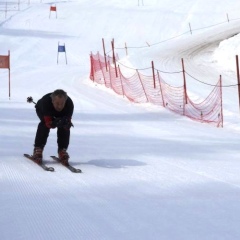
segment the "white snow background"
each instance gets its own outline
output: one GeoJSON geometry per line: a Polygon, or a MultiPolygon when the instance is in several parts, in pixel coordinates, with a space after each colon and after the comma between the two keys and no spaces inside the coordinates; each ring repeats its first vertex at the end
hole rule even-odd
{"type": "MultiPolygon", "coordinates": [[[[1,12],[0,38],[0,55],[7,55],[10,49],[11,75],[11,98],[8,97],[8,70],[0,68],[0,240],[6,240],[79,240],[143,240],[147,239],[160,240],[231,240],[240,238],[240,124],[235,56],[240,54],[240,2],[236,0],[227,1],[223,0],[148,0],[143,1],[131,0],[92,1],[88,0],[50,2],[44,1],[40,2],[34,1],[29,4],[23,2],[19,11],[12,11],[7,13],[1,12]],[[161,107],[148,104],[135,104],[105,88],[90,81],[90,52],[103,54],[102,45],[102,38],[104,38],[107,50],[111,55],[111,41],[114,37],[116,50],[122,64],[137,69],[150,68],[152,59],[157,69],[167,72],[182,71],[181,58],[185,60],[185,70],[198,80],[187,79],[188,93],[196,100],[205,99],[212,90],[211,86],[201,83],[216,84],[221,74],[223,82],[223,102],[224,128],[219,128],[206,124],[195,122],[185,117],[177,115],[161,107]],[[45,163],[55,168],[55,172],[46,172],[35,164],[23,157],[23,153],[32,153],[36,129],[39,121],[35,113],[34,105],[26,102],[27,97],[32,96],[35,102],[44,95],[59,88],[64,89],[73,100],[75,105],[69,150],[71,165],[82,169],[83,173],[75,174],[49,158],[57,153],[56,130],[51,130],[44,152],[45,163]],[[57,51],[58,43],[65,44],[68,64],[65,63],[64,53],[59,53],[59,64],[57,64],[57,51]],[[50,4],[57,6],[57,19],[53,11],[49,19],[50,4]],[[125,43],[130,47],[127,56],[124,49],[125,43]],[[193,30],[192,35],[189,30],[189,24],[193,30]]],[[[182,85],[182,74],[163,74],[165,81],[173,85],[182,85]]]]}

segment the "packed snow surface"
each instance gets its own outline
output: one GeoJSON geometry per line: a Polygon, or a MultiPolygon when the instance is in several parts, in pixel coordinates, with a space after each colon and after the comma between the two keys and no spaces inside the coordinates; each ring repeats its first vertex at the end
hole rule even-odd
{"type": "Polygon", "coordinates": [[[5,13],[6,2],[0,2],[0,55],[7,55],[10,50],[10,69],[11,91],[9,100],[8,69],[0,69],[0,149],[1,153],[0,168],[0,240],[71,240],[144,240],[148,239],[157,240],[231,240],[240,238],[239,222],[240,218],[240,147],[239,106],[235,57],[240,52],[239,37],[240,23],[239,17],[240,1],[232,0],[230,4],[223,0],[148,0],[143,1],[131,0],[92,1],[88,0],[49,2],[45,0],[22,2],[17,12],[18,5],[11,2],[7,5],[12,10],[5,13]],[[90,66],[89,54],[99,52],[103,55],[102,38],[105,42],[107,52],[111,55],[111,42],[113,38],[121,64],[137,69],[149,68],[153,60],[156,67],[164,72],[164,79],[172,84],[182,85],[182,74],[168,74],[181,71],[181,57],[185,62],[185,70],[197,80],[187,80],[190,94],[197,99],[205,99],[221,76],[223,81],[223,102],[224,128],[219,128],[193,121],[185,117],[177,115],[161,107],[148,104],[135,104],[105,88],[89,80],[90,66]],[[55,172],[46,172],[35,164],[23,157],[23,153],[32,153],[38,121],[33,104],[26,103],[27,96],[32,96],[35,101],[56,89],[64,89],[73,100],[75,107],[69,152],[70,162],[74,167],[82,169],[83,173],[75,174],[50,158],[57,150],[56,130],[51,130],[44,152],[44,158],[47,165],[55,168],[55,172]],[[66,48],[67,65],[64,53],[57,53],[58,44],[65,44],[66,48]],[[57,12],[50,12],[50,6],[56,6],[57,12]],[[129,48],[126,56],[125,43],[129,48]]]}

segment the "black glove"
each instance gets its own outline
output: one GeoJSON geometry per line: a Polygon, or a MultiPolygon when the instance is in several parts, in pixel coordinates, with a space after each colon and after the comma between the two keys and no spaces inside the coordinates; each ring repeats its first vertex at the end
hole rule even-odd
{"type": "Polygon", "coordinates": [[[72,120],[67,117],[63,117],[61,118],[53,118],[52,125],[51,123],[52,128],[56,128],[54,127],[61,128],[66,128],[64,129],[69,130],[73,125],[71,121],[72,120]]]}
{"type": "Polygon", "coordinates": [[[71,118],[65,117],[62,118],[62,124],[61,122],[60,127],[64,128],[65,130],[69,130],[73,125],[71,121],[71,118]]]}

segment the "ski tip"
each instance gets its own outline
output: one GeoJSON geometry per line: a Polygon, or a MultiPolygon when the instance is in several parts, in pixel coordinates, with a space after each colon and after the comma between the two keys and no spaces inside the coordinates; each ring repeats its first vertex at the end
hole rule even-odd
{"type": "Polygon", "coordinates": [[[48,171],[54,172],[56,170],[52,167],[48,167],[48,171]]]}

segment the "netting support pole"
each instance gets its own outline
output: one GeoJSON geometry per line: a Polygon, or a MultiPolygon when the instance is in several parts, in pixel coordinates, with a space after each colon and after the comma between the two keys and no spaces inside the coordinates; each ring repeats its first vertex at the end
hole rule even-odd
{"type": "Polygon", "coordinates": [[[163,94],[161,82],[160,77],[159,71],[157,69],[157,73],[159,84],[160,89],[162,98],[163,107],[165,107],[165,103],[163,94]]]}
{"type": "Polygon", "coordinates": [[[115,68],[116,79],[118,77],[117,70],[116,61],[114,49],[114,38],[111,43],[112,45],[113,59],[113,61],[115,68]]]}
{"type": "Polygon", "coordinates": [[[220,93],[221,97],[220,95],[221,99],[221,125],[223,128],[223,113],[222,100],[222,77],[220,74],[220,93]]]}
{"type": "Polygon", "coordinates": [[[153,80],[154,90],[156,87],[156,82],[155,77],[154,66],[154,62],[153,61],[151,62],[152,66],[153,80]]]}
{"type": "Polygon", "coordinates": [[[138,71],[139,70],[136,70],[141,84],[146,98],[146,101],[149,102],[146,91],[145,90],[142,80],[138,71]]]}
{"type": "MultiPolygon", "coordinates": [[[[106,78],[106,77],[104,73],[103,68],[101,64],[101,61],[99,52],[97,52],[98,60],[98,61],[100,68],[104,81],[105,86],[107,87],[106,78]]],[[[110,66],[109,64],[109,68],[110,70],[110,66]]],[[[109,74],[110,76],[110,72],[109,70],[109,74]]]]}
{"type": "Polygon", "coordinates": [[[94,76],[94,63],[92,53],[91,51],[90,56],[90,61],[91,67],[90,78],[92,78],[93,83],[95,79],[94,76]]]}
{"type": "Polygon", "coordinates": [[[191,35],[192,35],[192,33],[191,24],[189,22],[189,27],[191,35]]]}
{"type": "Polygon", "coordinates": [[[106,52],[105,47],[104,38],[102,38],[103,50],[104,54],[104,58],[105,62],[106,72],[108,72],[107,63],[106,56],[106,52]]]}
{"type": "Polygon", "coordinates": [[[229,14],[225,14],[227,15],[227,21],[230,22],[228,15],[229,14]]]}
{"type": "Polygon", "coordinates": [[[126,56],[128,56],[128,51],[126,41],[125,44],[126,56]]]}
{"type": "Polygon", "coordinates": [[[118,66],[119,74],[121,83],[122,93],[123,98],[125,94],[124,92],[124,89],[122,80],[122,76],[119,64],[118,66]]]}
{"type": "Polygon", "coordinates": [[[239,64],[238,55],[236,55],[236,61],[237,73],[238,87],[238,91],[239,105],[239,110],[240,108],[240,81],[239,68],[239,64]]]}
{"type": "Polygon", "coordinates": [[[185,70],[184,65],[184,61],[182,57],[181,61],[182,59],[182,67],[183,73],[184,87],[184,100],[185,104],[189,103],[187,101],[187,92],[186,81],[185,70]]]}

